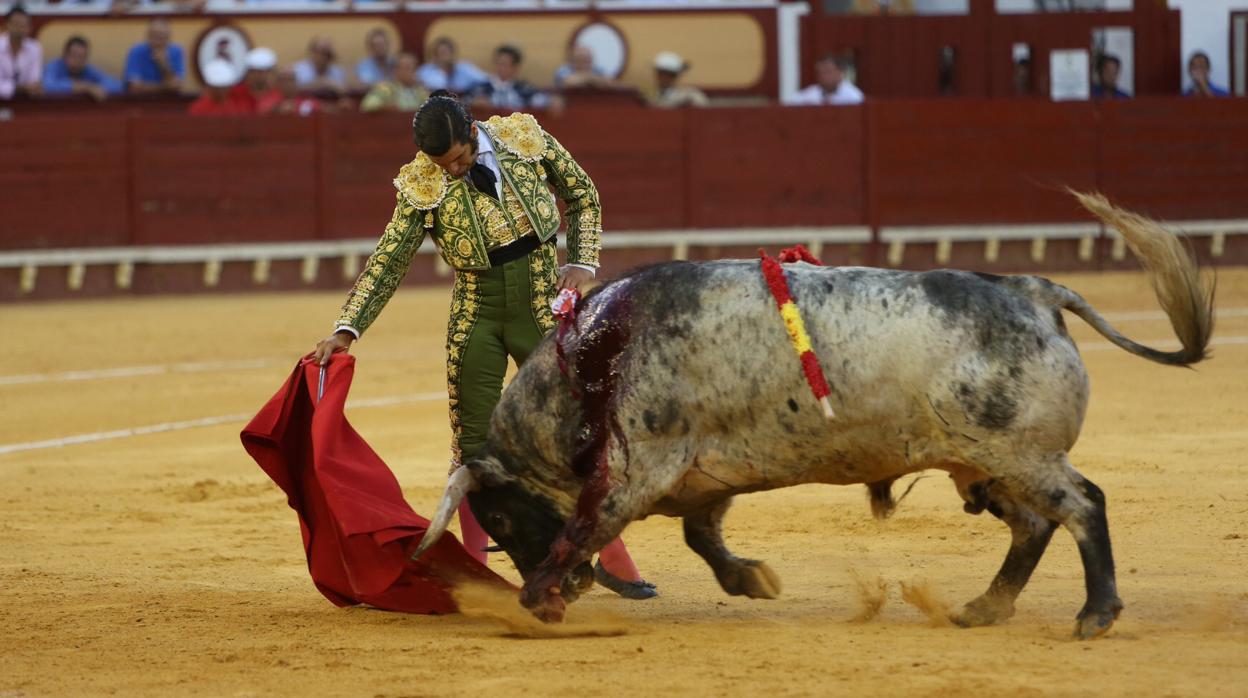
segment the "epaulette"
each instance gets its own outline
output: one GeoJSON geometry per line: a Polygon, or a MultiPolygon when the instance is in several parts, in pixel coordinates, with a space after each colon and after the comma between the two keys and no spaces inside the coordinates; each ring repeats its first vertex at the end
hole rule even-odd
{"type": "Polygon", "coordinates": [[[509,116],[493,116],[483,124],[492,140],[512,154],[528,162],[536,162],[541,159],[546,149],[546,142],[544,133],[537,121],[532,115],[523,113],[514,113],[509,116]]]}
{"type": "Polygon", "coordinates": [[[419,153],[412,161],[402,167],[393,182],[396,188],[407,202],[419,210],[425,211],[437,208],[441,203],[447,192],[449,185],[449,175],[423,153],[419,153]]]}

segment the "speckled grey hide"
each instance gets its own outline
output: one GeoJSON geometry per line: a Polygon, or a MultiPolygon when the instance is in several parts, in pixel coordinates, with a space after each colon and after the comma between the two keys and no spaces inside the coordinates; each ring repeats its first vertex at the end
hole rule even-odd
{"type": "MultiPolygon", "coordinates": [[[[1072,483],[1063,458],[1078,436],[1088,397],[1088,375],[1054,305],[1069,291],[1036,277],[1002,277],[944,270],[925,273],[788,264],[785,271],[829,383],[836,419],[825,418],[808,385],[756,261],[660,264],[615,282],[588,298],[577,323],[581,331],[591,328],[604,308],[624,294],[630,296],[632,337],[615,367],[619,374],[617,418],[627,444],[627,458],[620,439],[611,439],[610,462],[614,487],[602,510],[603,518],[625,522],[654,513],[679,516],[710,506],[730,495],[807,483],[851,484],[880,482],[927,468],[973,469],[966,481],[995,478],[1045,496],[1072,483]]],[[[581,485],[568,470],[581,410],[557,364],[553,338],[547,338],[508,387],[493,417],[488,453],[501,460],[504,468],[569,514],[581,485]]],[[[570,334],[566,352],[573,357],[578,339],[570,334]]]]}

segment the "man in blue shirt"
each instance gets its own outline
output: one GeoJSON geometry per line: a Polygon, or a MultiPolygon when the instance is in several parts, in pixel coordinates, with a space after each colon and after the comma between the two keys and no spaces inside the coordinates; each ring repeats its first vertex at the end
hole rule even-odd
{"type": "Polygon", "coordinates": [[[121,81],[90,65],[88,61],[89,53],[89,45],[86,39],[80,36],[72,36],[65,44],[62,57],[52,61],[45,68],[43,78],[44,94],[51,96],[86,94],[98,101],[120,94],[123,90],[121,81]]]}
{"type": "Polygon", "coordinates": [[[1121,61],[1117,56],[1110,54],[1101,54],[1096,60],[1096,71],[1099,81],[1091,87],[1091,95],[1093,99],[1130,99],[1131,95],[1118,88],[1117,83],[1121,67],[1121,61]]]}
{"type": "Polygon", "coordinates": [[[432,43],[429,53],[433,59],[421,66],[417,75],[428,91],[444,89],[461,94],[466,94],[481,83],[488,81],[488,76],[479,68],[470,62],[457,60],[457,49],[455,44],[450,38],[440,37],[432,43]]]}
{"type": "Polygon", "coordinates": [[[146,94],[180,91],[185,74],[182,47],[171,42],[171,27],[165,19],[155,19],[148,25],[146,42],[136,45],[129,51],[125,64],[124,78],[129,92],[136,94],[146,94]]]}
{"type": "Polygon", "coordinates": [[[1193,84],[1184,92],[1184,96],[1207,97],[1226,97],[1231,95],[1227,89],[1217,86],[1210,80],[1211,62],[1208,55],[1202,51],[1197,51],[1190,56],[1188,63],[1188,72],[1193,84]]]}
{"type": "Polygon", "coordinates": [[[396,58],[391,55],[389,38],[385,30],[379,26],[367,32],[365,43],[367,56],[356,65],[355,71],[356,79],[360,85],[366,88],[393,78],[396,62],[396,58]]]}

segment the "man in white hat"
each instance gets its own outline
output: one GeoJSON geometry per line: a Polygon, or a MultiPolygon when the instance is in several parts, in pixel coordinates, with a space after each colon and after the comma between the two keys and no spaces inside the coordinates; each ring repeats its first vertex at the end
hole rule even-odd
{"type": "Polygon", "coordinates": [[[245,109],[229,99],[229,90],[239,79],[234,67],[227,61],[215,58],[203,67],[201,74],[205,86],[200,95],[189,107],[189,114],[197,116],[246,114],[245,109]]]}
{"type": "Polygon", "coordinates": [[[680,76],[691,67],[679,54],[669,51],[663,51],[656,55],[653,63],[656,87],[647,94],[647,100],[651,106],[663,108],[700,107],[707,106],[709,100],[699,88],[677,84],[680,76]]]}
{"type": "Polygon", "coordinates": [[[283,95],[277,87],[274,73],[277,65],[277,57],[273,49],[258,47],[250,50],[244,59],[247,70],[242,81],[231,89],[227,98],[248,114],[266,114],[274,110],[283,99],[283,95]]]}

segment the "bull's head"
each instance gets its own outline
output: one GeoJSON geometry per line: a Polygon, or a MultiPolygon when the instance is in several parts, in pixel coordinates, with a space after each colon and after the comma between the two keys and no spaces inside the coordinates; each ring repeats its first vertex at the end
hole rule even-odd
{"type": "MultiPolygon", "coordinates": [[[[541,563],[548,557],[552,545],[564,527],[567,518],[552,499],[527,487],[520,479],[506,470],[497,458],[485,456],[470,461],[453,473],[429,527],[412,557],[418,557],[436,542],[445,531],[455,511],[466,496],[474,515],[485,531],[509,555],[527,584],[521,601],[531,608],[546,602],[547,590],[531,589],[529,584],[541,563]]],[[[560,594],[565,601],[572,601],[590,586],[593,580],[592,568],[586,560],[565,576],[560,584],[560,594]]]]}

